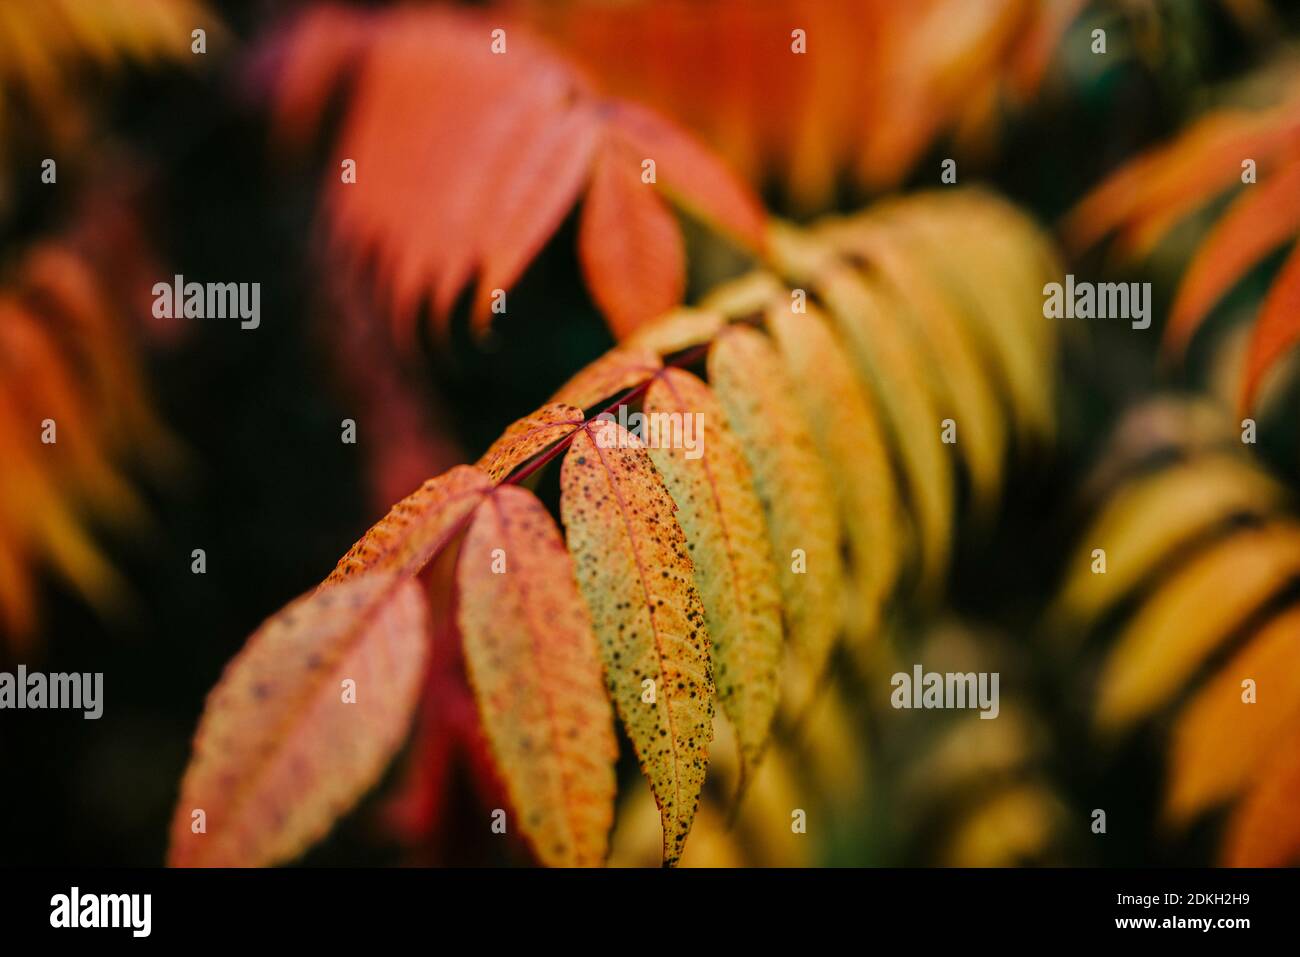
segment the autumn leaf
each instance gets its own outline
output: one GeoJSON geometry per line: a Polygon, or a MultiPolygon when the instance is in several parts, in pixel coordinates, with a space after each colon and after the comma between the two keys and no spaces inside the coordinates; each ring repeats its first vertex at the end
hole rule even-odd
{"type": "Polygon", "coordinates": [[[1300,732],[1292,731],[1280,744],[1276,751],[1277,763],[1267,776],[1258,781],[1230,819],[1223,854],[1225,865],[1235,867],[1277,867],[1291,865],[1300,859],[1300,816],[1296,812],[1295,794],[1300,784],[1300,732]]]}
{"type": "Polygon", "coordinates": [[[466,518],[492,487],[491,482],[481,470],[470,466],[458,466],[445,474],[429,480],[419,489],[397,504],[357,542],[339,562],[322,587],[329,586],[361,573],[389,572],[404,576],[416,574],[461,529],[466,518]]]}
{"type": "Polygon", "coordinates": [[[1193,557],[1186,566],[1175,572],[1135,615],[1108,656],[1100,678],[1095,718],[1099,730],[1121,732],[1168,701],[1199,664],[1255,609],[1300,571],[1300,529],[1281,523],[1241,532],[1193,557]]]}
{"type": "Polygon", "coordinates": [[[937,394],[941,397],[940,414],[961,424],[956,449],[964,456],[974,492],[976,510],[985,516],[991,512],[1000,482],[1005,445],[1005,429],[992,383],[972,336],[973,323],[962,322],[958,313],[935,291],[936,285],[914,250],[908,248],[898,232],[865,216],[825,229],[830,242],[869,269],[876,270],[901,304],[900,318],[913,335],[929,367],[943,372],[933,377],[937,394]]]}
{"type": "Polygon", "coordinates": [[[648,450],[679,510],[679,516],[695,569],[695,580],[704,604],[711,639],[718,701],[736,729],[742,767],[740,788],[761,757],[777,707],[779,670],[784,638],[781,616],[781,597],[762,510],[741,445],[725,426],[725,415],[716,397],[702,381],[686,372],[670,368],[652,382],[645,399],[646,415],[698,421],[694,451],[663,437],[648,450]]]}
{"type": "Polygon", "coordinates": [[[766,321],[793,380],[804,383],[798,394],[817,449],[826,463],[850,556],[848,593],[854,605],[845,625],[853,636],[862,641],[874,636],[884,604],[897,579],[905,539],[899,527],[900,508],[883,427],[876,406],[863,387],[844,348],[818,307],[805,305],[806,313],[794,313],[787,298],[771,304],[766,321]]]}
{"type": "Polygon", "coordinates": [[[1266,515],[1282,503],[1283,489],[1241,454],[1204,454],[1128,482],[1111,498],[1081,537],[1080,546],[1071,560],[1055,615],[1079,625],[1088,625],[1143,582],[1164,563],[1197,540],[1204,538],[1237,517],[1266,515]],[[1094,574],[1096,548],[1104,550],[1106,574],[1094,574]]]}
{"type": "Polygon", "coordinates": [[[417,701],[427,650],[425,600],[416,581],[389,573],[373,573],[306,595],[265,622],[229,666],[207,701],[171,828],[170,866],[261,866],[290,860],[317,841],[376,781],[404,737],[417,701]]]}
{"type": "Polygon", "coordinates": [[[682,308],[675,310],[641,327],[623,343],[626,347],[645,349],[664,356],[708,343],[715,337],[726,321],[720,313],[711,310],[682,308]]]}
{"type": "Polygon", "coordinates": [[[106,618],[122,614],[132,605],[130,588],[101,552],[89,527],[96,522],[119,529],[147,527],[149,514],[128,476],[149,449],[147,468],[155,476],[172,474],[184,458],[177,441],[161,424],[151,402],[135,346],[138,331],[129,320],[132,310],[115,287],[116,271],[145,254],[127,241],[118,245],[111,260],[90,233],[101,224],[85,206],[69,232],[33,243],[7,270],[0,292],[0,466],[0,640],[13,648],[28,647],[38,623],[37,581],[43,571],[53,571],[106,618]]]}
{"type": "Polygon", "coordinates": [[[584,205],[579,232],[579,257],[594,300],[606,315],[616,337],[625,338],[645,317],[659,315],[680,303],[685,284],[685,250],[677,223],[654,189],[642,181],[637,160],[631,152],[607,144],[600,153],[584,205]]]}
{"type": "Polygon", "coordinates": [[[759,203],[719,160],[679,128],[643,109],[601,96],[588,78],[519,24],[443,7],[349,12],[326,5],[311,10],[273,44],[268,58],[278,62],[275,106],[282,146],[300,149],[315,135],[322,108],[348,75],[355,72],[322,193],[333,261],[368,288],[385,290],[382,300],[398,343],[410,347],[420,306],[430,300],[435,330],[446,335],[454,305],[478,276],[471,306],[471,325],[480,335],[488,329],[500,297],[514,286],[585,192],[578,250],[592,295],[621,335],[680,301],[685,277],[680,229],[656,186],[639,180],[643,160],[657,160],[670,198],[752,251],[761,250],[763,217],[759,203]],[[355,182],[344,181],[344,164],[355,171],[355,182]]]}
{"type": "Polygon", "coordinates": [[[1259,317],[1253,329],[1238,401],[1238,410],[1244,414],[1250,410],[1264,376],[1274,365],[1300,338],[1300,243],[1298,243],[1282,267],[1261,308],[1259,317]]]}
{"type": "Polygon", "coordinates": [[[551,397],[551,403],[563,403],[581,409],[591,409],[603,400],[610,399],[647,382],[662,366],[660,358],[654,353],[642,348],[622,347],[611,350],[579,371],[551,397]]]}
{"type": "Polygon", "coordinates": [[[1173,734],[1166,812],[1177,823],[1184,823],[1211,806],[1231,798],[1249,784],[1252,773],[1258,778],[1268,776],[1260,767],[1290,728],[1300,728],[1300,670],[1294,666],[1300,641],[1300,609],[1294,607],[1268,621],[1249,642],[1203,686],[1179,716],[1173,734]],[[1254,681],[1257,697],[1246,701],[1245,680],[1254,681]]]}
{"type": "Polygon", "coordinates": [[[802,701],[810,700],[814,686],[823,675],[843,620],[843,576],[834,489],[796,397],[796,389],[771,342],[752,329],[733,326],[715,342],[708,356],[709,379],[726,414],[727,424],[741,441],[767,521],[774,564],[777,568],[791,647],[804,672],[800,686],[786,690],[802,701]]]}
{"type": "Polygon", "coordinates": [[[829,245],[782,229],[772,239],[781,270],[792,284],[807,286],[827,304],[827,311],[851,356],[860,379],[876,398],[885,415],[893,445],[902,462],[904,480],[919,543],[922,591],[933,591],[946,566],[953,515],[953,467],[939,443],[936,425],[941,419],[931,380],[915,342],[895,318],[900,305],[889,289],[851,267],[829,245]]]}
{"type": "MultiPolygon", "coordinates": [[[[340,641],[359,648],[391,598],[417,579],[429,581],[436,664],[424,690],[420,739],[397,816],[417,835],[428,835],[454,760],[467,763],[485,800],[514,806],[521,834],[544,864],[598,864],[604,857],[613,787],[610,701],[628,735],[659,811],[658,858],[667,865],[681,862],[697,811],[718,792],[744,798],[728,810],[768,861],[787,860],[804,842],[762,835],[794,805],[789,753],[771,740],[774,723],[794,739],[802,761],[863,777],[845,758],[843,715],[825,681],[832,646],[846,633],[872,634],[912,549],[911,518],[934,553],[946,547],[950,528],[917,521],[929,504],[907,495],[887,464],[909,442],[899,426],[935,400],[891,397],[891,390],[926,387],[921,353],[892,320],[904,303],[888,297],[826,243],[784,227],[777,243],[782,273],[816,279],[795,291],[770,272],[751,273],[717,290],[702,309],[673,310],[571,377],[549,403],[511,425],[478,461],[435,477],[397,504],[354,545],[313,595],[288,609],[256,634],[244,656],[255,661],[286,632],[299,644],[340,641]],[[519,486],[562,455],[559,479],[563,540],[541,502],[519,486]],[[376,583],[391,583],[326,616],[301,612],[376,583]],[[652,417],[638,426],[651,444],[610,418],[612,401],[652,417]],[[706,798],[704,774],[715,758],[722,784],[706,798]],[[474,692],[460,673],[460,642],[474,692]],[[831,477],[832,471],[855,475],[851,486],[831,477]],[[685,370],[705,365],[708,384],[685,370]],[[721,711],[714,714],[715,675],[721,711]]],[[[931,216],[973,218],[1008,247],[1025,249],[1038,264],[1018,270],[1007,288],[1019,288],[1049,254],[1032,227],[990,199],[954,196],[950,205],[928,198],[931,216]]],[[[270,734],[259,699],[238,701],[223,693],[213,699],[202,725],[231,723],[255,742],[270,734]]],[[[260,782],[258,761],[239,751],[230,768],[215,762],[203,745],[190,775],[244,775],[260,801],[276,806],[282,781],[260,782]]],[[[251,819],[241,837],[258,863],[293,855],[311,839],[298,823],[280,848],[262,820],[251,819]]],[[[346,764],[329,813],[311,810],[311,832],[318,835],[373,779],[346,764]]],[[[717,806],[705,811],[705,854],[716,842],[717,806]]],[[[953,297],[953,321],[975,321],[964,298],[953,297]]],[[[1053,338],[1035,335],[1033,348],[1049,359],[1053,338]]],[[[995,381],[995,363],[981,353],[980,374],[995,381]]],[[[825,787],[841,803],[858,787],[825,787]]],[[[185,817],[178,809],[177,841],[185,840],[185,817]]],[[[292,666],[283,680],[301,680],[292,666]]]]}
{"type": "Polygon", "coordinates": [[[561,511],[582,592],[589,607],[602,651],[608,687],[662,813],[664,862],[671,865],[679,860],[699,802],[712,734],[714,688],[709,635],[685,536],[675,516],[677,508],[642,444],[615,423],[597,421],[575,437],[561,469],[561,511]]]}
{"type": "Polygon", "coordinates": [[[1178,295],[1171,309],[1164,345],[1169,354],[1181,355],[1193,334],[1214,305],[1256,264],[1268,253],[1300,233],[1300,161],[1240,195],[1202,242],[1179,284],[1178,295]]]}
{"type": "MultiPolygon", "coordinates": [[[[1133,260],[1150,254],[1172,228],[1234,184],[1244,190],[1228,207],[1223,219],[1210,231],[1182,279],[1165,333],[1165,354],[1178,357],[1215,304],[1269,251],[1295,238],[1300,225],[1296,196],[1300,189],[1300,159],[1296,152],[1296,134],[1300,127],[1300,75],[1292,65],[1264,76],[1274,100],[1265,108],[1222,107],[1206,114],[1173,139],[1129,161],[1077,204],[1062,222],[1062,232],[1078,251],[1096,244],[1111,232],[1119,231],[1119,255],[1133,260]]],[[[1240,410],[1248,412],[1264,376],[1296,341],[1293,330],[1300,270],[1294,253],[1280,271],[1256,321],[1238,396],[1240,410]]]]}
{"type": "Polygon", "coordinates": [[[500,482],[519,466],[548,447],[566,437],[583,424],[583,413],[581,409],[563,402],[551,402],[526,417],[512,424],[478,461],[477,466],[495,482],[500,482]]]}
{"type": "MultiPolygon", "coordinates": [[[[942,0],[904,7],[887,0],[766,0],[635,0],[614,4],[590,0],[506,0],[500,4],[574,57],[611,92],[643,101],[682,121],[754,184],[780,186],[795,208],[809,212],[827,208],[846,179],[862,189],[879,190],[895,186],[934,142],[951,130],[959,135],[958,147],[992,141],[1006,107],[1019,107],[1036,92],[1059,41],[1083,5],[1083,0],[1038,3],[992,0],[973,5],[963,0],[942,0]],[[982,90],[980,111],[972,110],[972,90],[982,90]],[[721,35],[728,41],[720,46],[709,40],[721,35]]],[[[728,194],[697,179],[700,194],[722,197],[728,194]]]]}
{"type": "Polygon", "coordinates": [[[457,616],[464,643],[466,661],[492,748],[522,829],[540,861],[553,866],[590,866],[603,864],[613,815],[617,747],[592,622],[576,586],[573,562],[549,513],[527,490],[505,486],[490,495],[474,517],[460,551],[457,574],[459,597],[457,616]]]}

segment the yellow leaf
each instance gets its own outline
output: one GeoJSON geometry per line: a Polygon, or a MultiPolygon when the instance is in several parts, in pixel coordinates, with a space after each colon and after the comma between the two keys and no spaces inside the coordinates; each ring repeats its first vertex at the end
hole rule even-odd
{"type": "Polygon", "coordinates": [[[1210,453],[1127,483],[1108,503],[1081,540],[1080,546],[1071,562],[1055,614],[1075,624],[1088,625],[1126,595],[1162,563],[1198,538],[1237,515],[1262,515],[1281,504],[1283,489],[1244,457],[1230,453],[1210,453]],[[1093,574],[1093,550],[1105,550],[1106,573],[1093,574]]]}
{"type": "Polygon", "coordinates": [[[765,513],[782,594],[791,649],[808,681],[799,686],[787,686],[785,693],[805,705],[824,672],[843,621],[843,572],[833,488],[796,398],[799,387],[790,379],[769,339],[752,329],[739,326],[728,329],[714,344],[708,358],[709,378],[726,413],[728,424],[738,438],[748,460],[765,513]]]}
{"type": "MultiPolygon", "coordinates": [[[[729,318],[736,319],[763,312],[774,296],[785,294],[787,290],[775,276],[765,271],[754,271],[715,287],[700,301],[700,308],[717,312],[729,318]]],[[[773,228],[772,237],[781,235],[773,228]]]]}
{"type": "Polygon", "coordinates": [[[1038,858],[1047,847],[1064,813],[1059,801],[1041,784],[1029,782],[1001,790],[983,801],[959,823],[943,855],[942,865],[959,867],[998,867],[1019,865],[1038,858]]]}
{"type": "Polygon", "coordinates": [[[1300,571],[1300,529],[1292,525],[1276,524],[1243,531],[1195,556],[1163,583],[1132,619],[1107,658],[1100,681],[1095,718],[1099,730],[1120,732],[1168,702],[1212,650],[1245,620],[1250,613],[1300,571]]]}
{"type": "Polygon", "coordinates": [[[675,516],[676,507],[643,445],[614,422],[594,421],[575,437],[561,468],[561,513],[577,568],[578,582],[591,612],[604,661],[607,685],[661,811],[664,862],[672,865],[680,858],[700,797],[712,734],[714,685],[710,657],[710,640],[686,539],[675,516]]]}
{"type": "Polygon", "coordinates": [[[1028,259],[1024,250],[1014,249],[1015,235],[951,202],[948,196],[925,194],[889,204],[878,214],[906,232],[907,238],[921,249],[923,263],[942,277],[945,293],[963,306],[963,311],[1006,395],[1018,426],[1030,434],[1051,435],[1053,429],[1052,390],[1053,356],[1040,349],[1042,336],[1030,332],[1031,327],[1043,325],[1041,285],[1027,275],[1022,263],[1028,259]]]}
{"type": "Polygon", "coordinates": [[[726,323],[721,313],[709,310],[692,308],[680,308],[642,326],[623,342],[626,348],[646,349],[664,357],[710,341],[726,323]]]}
{"type": "Polygon", "coordinates": [[[595,866],[604,863],[614,806],[617,746],[590,617],[577,588],[572,560],[550,514],[529,491],[508,485],[491,494],[475,514],[457,559],[458,619],[468,671],[490,745],[523,832],[541,862],[550,866],[595,866]]]}
{"type": "Polygon", "coordinates": [[[741,760],[741,788],[749,770],[756,765],[768,738],[778,699],[777,676],[783,648],[781,598],[762,509],[742,447],[726,426],[723,411],[712,391],[693,374],[670,368],[654,381],[645,398],[646,415],[696,417],[702,425],[695,435],[699,454],[660,442],[650,446],[649,453],[679,509],[679,517],[695,567],[695,580],[703,601],[712,645],[718,700],[737,731],[741,760]]]}
{"type": "Polygon", "coordinates": [[[804,314],[793,313],[787,296],[770,304],[766,320],[793,380],[798,383],[797,394],[832,483],[849,550],[851,612],[845,626],[848,634],[862,641],[875,635],[883,606],[897,578],[904,541],[897,524],[901,513],[890,459],[876,407],[863,388],[852,365],[821,311],[810,304],[804,314]]]}
{"type": "MultiPolygon", "coordinates": [[[[936,394],[947,396],[939,411],[957,424],[956,449],[967,464],[977,511],[987,517],[999,493],[1006,440],[1002,414],[972,337],[972,323],[965,321],[937,291],[928,270],[898,232],[868,214],[824,227],[819,232],[841,251],[862,261],[867,269],[877,271],[881,280],[890,287],[899,306],[895,313],[916,336],[926,359],[925,368],[936,394]]],[[[927,430],[938,435],[940,420],[930,423],[927,430]]]]}
{"type": "Polygon", "coordinates": [[[207,700],[172,824],[169,863],[173,866],[265,866],[290,860],[317,841],[375,783],[404,738],[417,701],[427,655],[427,603],[416,580],[376,572],[308,594],[264,622],[229,666],[207,700]],[[199,810],[206,830],[196,831],[199,810]]]}
{"type": "Polygon", "coordinates": [[[782,271],[793,285],[809,285],[826,307],[862,379],[869,384],[889,423],[891,436],[902,463],[908,499],[920,542],[922,592],[932,592],[948,561],[954,507],[952,460],[940,443],[938,401],[915,344],[897,322],[898,305],[887,288],[842,263],[830,247],[788,228],[774,229],[771,244],[782,271]]]}

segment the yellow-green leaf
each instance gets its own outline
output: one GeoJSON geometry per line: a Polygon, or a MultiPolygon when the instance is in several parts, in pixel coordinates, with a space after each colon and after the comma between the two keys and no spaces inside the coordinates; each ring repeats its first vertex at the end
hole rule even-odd
{"type": "MultiPolygon", "coordinates": [[[[826,226],[821,233],[842,251],[861,259],[890,287],[899,306],[895,313],[914,332],[927,359],[926,367],[933,387],[947,398],[940,411],[957,424],[956,448],[967,463],[976,510],[987,517],[999,494],[1006,438],[1002,412],[972,335],[974,323],[959,315],[937,290],[933,277],[899,231],[870,216],[861,216],[845,222],[826,226]]],[[[941,427],[937,420],[929,428],[937,434],[941,427]]]]}
{"type": "Polygon", "coordinates": [[[1211,651],[1245,620],[1250,613],[1300,571],[1300,527],[1278,524],[1243,531],[1197,555],[1171,576],[1134,616],[1108,657],[1100,679],[1096,723],[1104,731],[1121,731],[1166,704],[1211,651]]]}
{"type": "Polygon", "coordinates": [[[1079,549],[1072,560],[1055,614],[1073,624],[1088,624],[1131,591],[1163,562],[1201,535],[1237,515],[1265,513],[1282,501],[1282,490],[1272,479],[1240,454],[1209,454],[1130,482],[1108,504],[1083,537],[1079,549]],[[1093,573],[1095,549],[1105,550],[1105,574],[1093,573]]]}
{"type": "Polygon", "coordinates": [[[664,357],[710,341],[725,324],[725,320],[721,313],[703,309],[679,308],[643,326],[624,342],[625,347],[650,350],[664,357]]]}
{"type": "Polygon", "coordinates": [[[700,422],[692,434],[697,449],[684,448],[680,442],[666,442],[661,425],[659,442],[650,444],[649,453],[677,505],[695,569],[695,580],[704,604],[712,645],[717,698],[737,731],[743,777],[755,765],[767,741],[778,699],[778,672],[783,646],[781,599],[760,500],[754,490],[750,470],[736,437],[726,428],[723,410],[709,388],[695,376],[677,369],[667,369],[653,382],[645,398],[645,414],[664,417],[660,422],[700,422]]]}
{"type": "Polygon", "coordinates": [[[876,407],[868,397],[847,355],[819,309],[809,303],[804,313],[793,313],[787,296],[769,306],[766,320],[793,380],[799,384],[797,393],[815,442],[831,478],[850,553],[851,610],[846,631],[860,640],[875,634],[882,606],[896,580],[904,542],[897,525],[900,514],[892,467],[876,407]]]}
{"type": "Polygon", "coordinates": [[[610,421],[594,421],[575,437],[561,468],[561,512],[581,589],[591,613],[604,660],[607,684],[661,811],[664,863],[674,864],[681,855],[700,797],[712,734],[714,692],[710,640],[686,539],[676,518],[676,507],[648,454],[637,438],[610,421]]]}
{"type": "Polygon", "coordinates": [[[529,491],[506,485],[490,495],[474,516],[457,559],[458,620],[469,677],[473,685],[486,734],[522,830],[540,861],[551,866],[597,866],[605,861],[614,806],[616,746],[612,710],[604,688],[599,655],[589,613],[577,589],[572,560],[550,514],[529,491]]]}
{"type": "Polygon", "coordinates": [[[833,488],[796,397],[801,386],[790,379],[769,339],[751,328],[736,326],[723,333],[710,349],[708,368],[710,381],[748,460],[765,514],[783,598],[791,649],[802,668],[787,670],[787,676],[804,679],[784,691],[804,705],[822,676],[842,624],[844,607],[843,574],[833,488]]]}
{"type": "Polygon", "coordinates": [[[939,402],[914,340],[898,323],[899,306],[886,286],[840,262],[833,249],[791,229],[774,229],[771,244],[788,281],[809,286],[826,306],[862,378],[870,386],[889,422],[891,436],[903,467],[907,496],[920,544],[921,591],[933,592],[948,562],[954,508],[953,460],[941,444],[939,402]]]}

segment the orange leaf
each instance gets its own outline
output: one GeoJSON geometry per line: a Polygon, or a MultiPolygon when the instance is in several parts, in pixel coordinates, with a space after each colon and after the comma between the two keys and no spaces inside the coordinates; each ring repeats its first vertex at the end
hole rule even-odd
{"type": "Polygon", "coordinates": [[[642,348],[620,347],[606,353],[571,377],[551,398],[552,403],[564,403],[583,409],[591,408],[602,400],[615,397],[620,393],[645,382],[663,366],[658,354],[642,348]]]}
{"type": "Polygon", "coordinates": [[[566,437],[583,424],[584,419],[582,410],[564,402],[552,402],[512,424],[481,458],[476,465],[495,483],[499,483],[519,466],[554,443],[566,437]]]}
{"type": "Polygon", "coordinates": [[[461,529],[463,521],[492,486],[488,476],[473,466],[458,466],[445,474],[429,480],[419,489],[398,503],[356,543],[340,561],[321,587],[325,588],[357,573],[381,571],[407,575],[416,574],[461,529]]]}
{"type": "Polygon", "coordinates": [[[1253,772],[1258,780],[1270,775],[1268,760],[1290,727],[1300,727],[1300,669],[1295,666],[1300,629],[1300,608],[1292,607],[1260,628],[1247,645],[1206,682],[1176,720],[1165,813],[1172,819],[1183,823],[1210,806],[1231,797],[1249,783],[1253,772]],[[1255,678],[1261,692],[1257,700],[1243,702],[1242,680],[1255,678]]]}
{"type": "Polygon", "coordinates": [[[1261,309],[1261,313],[1252,331],[1238,406],[1243,415],[1250,409],[1263,377],[1300,336],[1300,244],[1297,244],[1282,267],[1261,309]]]}
{"type": "Polygon", "coordinates": [[[577,588],[573,562],[549,513],[529,491],[506,485],[492,494],[475,516],[461,549],[457,564],[458,615],[466,661],[489,741],[522,830],[540,861],[551,866],[592,866],[604,863],[614,813],[616,740],[590,616],[577,588]]]}
{"type": "Polygon", "coordinates": [[[1259,185],[1247,187],[1213,228],[1199,247],[1181,282],[1165,334],[1166,352],[1180,354],[1206,315],[1243,275],[1272,250],[1300,232],[1300,160],[1259,185]]]}
{"type": "Polygon", "coordinates": [[[579,254],[585,276],[594,300],[607,317],[616,337],[623,338],[645,322],[679,305],[685,289],[685,249],[676,218],[656,193],[654,186],[642,181],[640,162],[631,152],[608,143],[600,150],[582,213],[579,236],[579,254]]]}
{"type": "Polygon", "coordinates": [[[337,819],[374,784],[403,740],[417,701],[427,653],[425,599],[417,582],[389,574],[372,574],[303,596],[264,623],[230,664],[207,700],[171,827],[170,866],[264,866],[290,860],[324,836],[337,819]]]}
{"type": "Polygon", "coordinates": [[[1281,741],[1269,769],[1234,811],[1229,821],[1222,854],[1224,865],[1232,867],[1277,867],[1290,865],[1300,861],[1300,803],[1295,799],[1300,790],[1300,728],[1281,741]]]}

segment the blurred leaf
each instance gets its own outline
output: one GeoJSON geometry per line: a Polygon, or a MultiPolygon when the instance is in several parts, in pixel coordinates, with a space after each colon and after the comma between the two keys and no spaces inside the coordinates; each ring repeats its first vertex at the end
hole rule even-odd
{"type": "Polygon", "coordinates": [[[640,181],[642,159],[655,159],[659,181],[672,198],[755,251],[762,246],[763,213],[755,198],[709,153],[672,124],[634,106],[600,97],[588,79],[518,25],[447,7],[343,12],[328,5],[316,8],[295,23],[271,50],[281,58],[275,92],[276,129],[282,143],[301,149],[313,134],[327,101],[349,70],[355,73],[321,195],[330,225],[330,254],[349,273],[385,290],[397,341],[410,346],[419,307],[430,297],[436,331],[446,334],[453,305],[476,273],[472,325],[480,335],[489,328],[499,294],[515,284],[587,189],[579,246],[591,292],[619,335],[677,303],[685,283],[681,234],[656,184],[640,181]],[[355,163],[356,182],[344,182],[341,170],[348,159],[355,163]]]}

